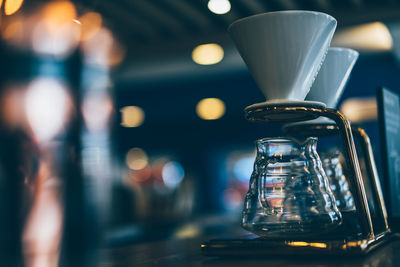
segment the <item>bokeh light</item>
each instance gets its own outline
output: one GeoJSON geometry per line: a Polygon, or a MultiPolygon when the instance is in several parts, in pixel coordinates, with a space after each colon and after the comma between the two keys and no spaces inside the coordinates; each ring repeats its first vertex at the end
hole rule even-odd
{"type": "Polygon", "coordinates": [[[140,148],[133,148],[129,150],[126,155],[126,163],[128,167],[132,170],[141,170],[145,168],[148,164],[148,159],[147,155],[144,150],[143,150],[140,148]]]}
{"type": "Polygon", "coordinates": [[[227,209],[230,210],[236,210],[241,209],[239,208],[243,206],[243,198],[241,193],[238,189],[234,188],[229,188],[223,191],[223,199],[227,209]]]}
{"type": "Polygon", "coordinates": [[[112,101],[108,95],[100,93],[88,93],[84,98],[82,106],[82,111],[86,126],[91,131],[98,131],[105,130],[108,124],[113,109],[113,105],[112,101]]]}
{"type": "Polygon", "coordinates": [[[79,42],[80,30],[81,25],[78,24],[73,21],[77,15],[75,7],[70,1],[55,1],[47,4],[44,8],[41,15],[40,21],[35,25],[33,33],[32,42],[34,51],[40,54],[48,54],[60,57],[64,57],[70,54],[77,46],[79,42]]]}
{"type": "Polygon", "coordinates": [[[219,15],[228,13],[230,11],[231,7],[231,5],[229,1],[227,0],[210,0],[208,3],[208,9],[212,12],[219,15]]]}
{"type": "Polygon", "coordinates": [[[192,60],[196,63],[202,65],[210,65],[215,64],[219,62],[223,59],[224,55],[224,51],[222,47],[220,45],[213,43],[209,43],[211,44],[206,44],[200,45],[194,48],[192,52],[192,60]]]}
{"type": "Polygon", "coordinates": [[[344,29],[337,32],[334,37],[332,41],[333,46],[347,47],[352,48],[359,50],[376,51],[390,51],[393,46],[393,42],[392,37],[388,28],[383,23],[379,22],[374,22],[372,23],[364,24],[344,29]]]}
{"type": "Polygon", "coordinates": [[[26,39],[26,37],[24,33],[24,23],[22,18],[21,17],[17,17],[12,19],[6,24],[1,33],[3,39],[8,42],[14,45],[20,46],[24,44],[24,42],[26,39]]]}
{"type": "Polygon", "coordinates": [[[223,101],[217,98],[206,98],[204,99],[203,99],[198,103],[196,107],[196,111],[199,117],[205,120],[215,120],[221,118],[225,113],[225,105],[223,101]]]}
{"type": "Polygon", "coordinates": [[[24,110],[23,91],[16,88],[6,88],[2,93],[0,99],[0,111],[3,122],[12,128],[16,128],[23,123],[25,116],[24,110]]]}
{"type": "Polygon", "coordinates": [[[121,111],[122,119],[121,125],[124,127],[137,127],[143,124],[145,117],[145,115],[143,109],[137,106],[126,106],[119,111],[121,111]]]}
{"type": "Polygon", "coordinates": [[[365,98],[349,98],[344,101],[340,108],[344,115],[352,122],[356,123],[360,123],[368,121],[372,121],[376,120],[378,116],[376,98],[374,97],[369,97],[365,98]]]}
{"type": "Polygon", "coordinates": [[[136,183],[142,183],[150,179],[152,174],[152,167],[149,165],[147,165],[147,166],[140,170],[135,171],[131,170],[130,175],[129,173],[131,179],[136,183]]]}
{"type": "Polygon", "coordinates": [[[89,12],[82,15],[79,19],[79,21],[81,25],[81,41],[85,41],[91,38],[101,29],[102,23],[102,18],[100,14],[95,12],[89,12]]]}
{"type": "Polygon", "coordinates": [[[108,56],[108,65],[112,67],[114,67],[118,65],[125,59],[126,51],[124,46],[119,42],[115,40],[114,40],[113,44],[108,56]]]}
{"type": "Polygon", "coordinates": [[[35,134],[39,141],[46,141],[51,139],[60,131],[64,124],[68,110],[68,103],[69,98],[66,90],[61,83],[54,79],[48,78],[41,78],[32,82],[27,91],[25,100],[26,112],[28,120],[35,134]]]}
{"type": "MultiPolygon", "coordinates": [[[[64,220],[63,210],[60,191],[59,187],[58,178],[49,178],[41,175],[39,179],[43,179],[47,178],[45,183],[43,183],[33,199],[32,207],[27,218],[23,234],[23,248],[25,263],[23,266],[36,267],[50,267],[59,266],[60,247],[63,233],[63,218],[64,220]]],[[[49,166],[45,166],[47,172],[51,173],[49,166]]]]}
{"type": "Polygon", "coordinates": [[[165,185],[170,188],[174,188],[180,184],[183,179],[185,175],[184,169],[180,163],[175,161],[170,161],[163,166],[162,171],[162,178],[165,185]]]}
{"type": "Polygon", "coordinates": [[[57,31],[59,27],[66,23],[70,23],[74,19],[77,17],[77,13],[75,7],[72,2],[66,1],[55,1],[49,3],[44,7],[42,17],[45,23],[47,28],[52,32],[57,31]]]}
{"type": "MultiPolygon", "coordinates": [[[[21,7],[23,3],[23,0],[6,0],[5,4],[4,5],[4,13],[7,15],[11,15],[17,12],[21,7]]],[[[0,5],[1,7],[1,3],[0,5]]]]}
{"type": "Polygon", "coordinates": [[[110,30],[103,27],[95,32],[92,37],[82,42],[82,47],[84,54],[85,63],[90,65],[94,65],[100,67],[106,68],[115,66],[121,63],[125,56],[125,49],[114,37],[110,30]]]}
{"type": "Polygon", "coordinates": [[[240,159],[234,164],[233,171],[233,172],[236,178],[243,182],[248,182],[252,173],[254,162],[254,157],[244,157],[240,159]]]}

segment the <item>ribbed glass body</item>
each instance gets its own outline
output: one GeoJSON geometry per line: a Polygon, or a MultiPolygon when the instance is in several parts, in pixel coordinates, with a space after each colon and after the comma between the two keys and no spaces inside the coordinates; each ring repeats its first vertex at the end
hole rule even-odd
{"type": "Polygon", "coordinates": [[[299,236],[307,236],[331,230],[341,223],[341,214],[337,208],[335,199],[330,189],[327,177],[322,167],[321,161],[316,151],[317,138],[309,138],[303,143],[287,138],[269,138],[257,140],[257,154],[252,175],[250,181],[249,190],[246,196],[242,218],[242,226],[249,231],[262,236],[292,237],[299,236]]]}
{"type": "Polygon", "coordinates": [[[335,197],[337,206],[341,212],[347,211],[351,211],[355,210],[355,205],[353,197],[350,191],[349,186],[343,171],[342,165],[339,159],[339,154],[340,156],[339,150],[331,153],[321,154],[321,160],[330,185],[330,187],[335,197]]]}

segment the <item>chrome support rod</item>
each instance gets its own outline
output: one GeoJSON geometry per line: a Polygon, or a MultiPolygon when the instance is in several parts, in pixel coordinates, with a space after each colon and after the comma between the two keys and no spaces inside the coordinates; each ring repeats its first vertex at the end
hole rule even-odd
{"type": "Polygon", "coordinates": [[[378,197],[378,201],[379,209],[382,214],[384,221],[385,227],[387,232],[390,231],[387,212],[384,200],[383,198],[381,186],[378,173],[377,171],[373,153],[371,144],[370,139],[366,132],[362,128],[358,127],[352,127],[353,133],[360,139],[362,146],[363,153],[366,158],[366,162],[368,162],[367,166],[368,176],[372,178],[371,180],[372,184],[372,189],[374,190],[374,194],[378,197]]]}
{"type": "Polygon", "coordinates": [[[367,238],[375,238],[374,229],[371,216],[368,202],[365,189],[364,183],[362,178],[361,171],[358,159],[355,146],[350,123],[338,110],[334,109],[324,109],[320,114],[331,119],[335,121],[339,129],[340,134],[345,148],[345,154],[347,161],[348,167],[351,172],[352,176],[350,176],[351,187],[355,190],[356,195],[355,202],[357,210],[360,220],[361,226],[367,238]]]}

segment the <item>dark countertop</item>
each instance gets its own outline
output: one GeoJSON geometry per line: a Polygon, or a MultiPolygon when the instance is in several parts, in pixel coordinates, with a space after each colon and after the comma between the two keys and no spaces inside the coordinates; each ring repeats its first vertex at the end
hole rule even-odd
{"type": "Polygon", "coordinates": [[[316,267],[335,266],[346,266],[353,267],[357,266],[368,267],[400,267],[400,240],[392,241],[362,257],[344,257],[342,256],[322,258],[308,257],[290,257],[256,258],[252,257],[240,258],[219,258],[203,256],[201,253],[201,244],[209,238],[204,238],[200,239],[169,240],[129,246],[107,250],[108,260],[99,266],[103,266],[178,266],[227,266],[231,267],[238,266],[266,266],[270,267],[281,266],[312,266],[316,267]]]}

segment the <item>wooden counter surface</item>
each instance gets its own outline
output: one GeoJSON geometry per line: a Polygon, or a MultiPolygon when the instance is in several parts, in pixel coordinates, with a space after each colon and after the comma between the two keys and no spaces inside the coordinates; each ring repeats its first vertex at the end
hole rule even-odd
{"type": "Polygon", "coordinates": [[[280,266],[311,267],[336,267],[343,266],[354,267],[358,266],[367,267],[400,267],[400,240],[392,241],[385,245],[377,249],[366,256],[349,258],[340,256],[336,257],[323,258],[303,257],[290,257],[258,258],[247,257],[245,258],[219,258],[203,256],[201,253],[201,244],[209,238],[202,239],[170,240],[129,246],[107,250],[107,259],[100,266],[104,267],[115,266],[200,266],[217,266],[226,267],[244,266],[248,267],[253,266],[261,266],[276,267],[280,266]]]}

